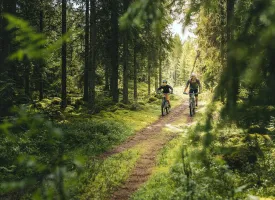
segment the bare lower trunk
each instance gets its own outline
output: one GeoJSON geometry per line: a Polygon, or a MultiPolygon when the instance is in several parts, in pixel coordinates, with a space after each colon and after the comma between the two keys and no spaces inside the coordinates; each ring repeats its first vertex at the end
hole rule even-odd
{"type": "Polygon", "coordinates": [[[89,80],[89,103],[90,105],[94,105],[95,99],[95,95],[96,75],[96,9],[95,0],[90,0],[91,7],[90,14],[90,28],[91,26],[90,39],[91,43],[90,50],[90,54],[91,60],[89,72],[90,77],[89,80]]]}
{"type": "Polygon", "coordinates": [[[147,75],[148,73],[148,79],[147,77],[148,81],[148,95],[152,94],[151,93],[151,57],[149,52],[148,54],[148,64],[147,71],[148,69],[147,75]]]}
{"type": "Polygon", "coordinates": [[[137,50],[136,45],[135,43],[134,52],[134,99],[136,102],[138,97],[137,90],[137,50]]]}
{"type": "Polygon", "coordinates": [[[159,85],[163,84],[162,83],[162,59],[160,53],[159,55],[159,85]]]}
{"type": "MultiPolygon", "coordinates": [[[[44,91],[43,86],[44,88],[43,80],[44,64],[42,60],[42,58],[39,62],[39,100],[41,101],[44,97],[44,91]]],[[[43,0],[39,1],[41,2],[40,15],[40,33],[43,33],[44,27],[44,16],[43,5],[42,7],[43,3],[43,0]]]]}
{"type": "Polygon", "coordinates": [[[111,32],[112,38],[111,47],[112,45],[111,52],[111,63],[112,67],[111,82],[111,92],[114,103],[119,101],[118,80],[118,47],[119,45],[118,40],[119,36],[118,17],[118,4],[117,0],[112,0],[111,3],[111,9],[112,7],[111,14],[111,32]]]}
{"type": "Polygon", "coordinates": [[[88,101],[89,89],[89,73],[88,75],[90,61],[89,57],[90,51],[90,42],[89,38],[90,32],[89,13],[89,1],[91,0],[86,0],[86,4],[85,19],[85,59],[84,76],[84,89],[83,100],[87,102],[88,101]]]}

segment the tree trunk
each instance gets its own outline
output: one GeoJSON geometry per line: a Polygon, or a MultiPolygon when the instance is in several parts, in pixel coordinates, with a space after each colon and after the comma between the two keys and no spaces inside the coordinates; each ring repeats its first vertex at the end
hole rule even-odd
{"type": "Polygon", "coordinates": [[[149,51],[148,56],[148,68],[147,66],[148,73],[147,71],[148,77],[148,95],[152,94],[151,93],[151,54],[149,51]]]}
{"type": "Polygon", "coordinates": [[[2,16],[3,12],[3,0],[0,0],[0,76],[3,71],[4,71],[3,66],[3,52],[2,54],[3,46],[3,37],[4,23],[3,25],[4,20],[2,16]]]}
{"type": "Polygon", "coordinates": [[[234,5],[235,1],[229,0],[226,1],[227,11],[227,25],[226,29],[227,37],[227,68],[229,69],[229,73],[228,75],[229,79],[228,84],[227,101],[227,105],[230,111],[234,112],[234,111],[236,107],[237,98],[239,81],[238,76],[238,69],[235,64],[233,59],[230,55],[230,42],[231,44],[233,38],[232,35],[234,27],[232,25],[232,21],[234,14],[234,5]]]}
{"type": "MultiPolygon", "coordinates": [[[[128,37],[129,33],[128,29],[124,31],[123,40],[123,102],[124,104],[128,104],[128,79],[129,75],[128,58],[128,37]]],[[[128,12],[127,11],[129,4],[129,0],[123,0],[124,10],[124,12],[128,12]]]]}
{"type": "Polygon", "coordinates": [[[111,82],[111,89],[112,97],[114,102],[118,102],[119,100],[118,81],[118,49],[119,41],[118,43],[119,37],[118,17],[118,4],[117,0],[112,0],[111,3],[111,9],[112,7],[111,14],[111,32],[112,36],[111,49],[111,63],[112,67],[111,82]]]}
{"type": "MultiPolygon", "coordinates": [[[[219,4],[220,8],[220,20],[221,28],[220,32],[221,36],[221,42],[220,49],[221,55],[220,59],[221,67],[220,72],[221,74],[223,70],[226,66],[225,61],[225,29],[225,18],[226,20],[225,13],[225,1],[223,0],[221,0],[219,4]]],[[[223,87],[220,92],[221,100],[222,103],[225,103],[225,92],[223,87]]]]}
{"type": "Polygon", "coordinates": [[[23,63],[25,68],[24,72],[25,82],[24,80],[25,95],[28,97],[30,97],[30,68],[29,64],[30,64],[28,60],[26,59],[28,58],[25,58],[23,63]]]}
{"type": "Polygon", "coordinates": [[[105,63],[105,72],[104,70],[105,82],[104,91],[109,91],[110,89],[110,66],[109,62],[107,63],[105,63]]]}
{"type": "MultiPolygon", "coordinates": [[[[67,58],[66,56],[67,52],[67,45],[65,40],[62,45],[62,98],[61,107],[62,109],[66,108],[67,104],[67,90],[66,86],[67,76],[66,78],[67,64],[66,60],[67,58]]],[[[67,18],[67,13],[66,15],[67,9],[67,0],[62,0],[62,35],[65,35],[67,31],[67,22],[66,24],[67,18]]]]}
{"type": "MultiPolygon", "coordinates": [[[[155,90],[156,92],[159,86],[158,81],[158,68],[155,68],[155,74],[154,72],[155,82],[155,90]]],[[[155,66],[157,66],[156,64],[155,66]]]]}
{"type": "MultiPolygon", "coordinates": [[[[12,48],[12,31],[7,31],[6,28],[8,24],[7,20],[3,18],[1,19],[0,36],[0,74],[10,71],[11,67],[10,62],[7,61],[8,56],[11,54],[12,48]]],[[[1,8],[2,13],[7,13],[15,15],[16,13],[16,0],[2,0],[2,10],[1,8]]],[[[13,72],[11,73],[16,73],[14,72],[13,72]]]]}
{"type": "MultiPolygon", "coordinates": [[[[39,62],[39,100],[41,101],[44,97],[43,86],[44,88],[43,83],[43,77],[44,67],[44,63],[41,58],[39,62]]],[[[39,25],[40,33],[43,33],[44,27],[44,15],[43,4],[43,0],[41,0],[40,15],[39,25]]]]}
{"type": "MultiPolygon", "coordinates": [[[[0,15],[1,20],[0,25],[0,78],[1,82],[8,82],[9,78],[8,76],[10,76],[10,78],[14,78],[9,74],[16,74],[16,71],[11,70],[12,66],[12,62],[8,61],[8,57],[12,52],[12,45],[13,31],[7,31],[6,28],[8,24],[7,20],[2,17],[2,15],[0,15]]],[[[1,0],[0,4],[1,8],[1,12],[0,14],[7,13],[15,15],[16,13],[16,0],[1,0]]],[[[8,101],[4,98],[0,98],[0,116],[5,116],[9,114],[9,111],[12,106],[13,102],[12,101],[8,101]]],[[[13,91],[8,91],[11,92],[13,91]]]]}
{"type": "MultiPolygon", "coordinates": [[[[177,67],[178,63],[175,64],[175,68],[174,71],[175,69],[174,74],[174,86],[178,85],[177,84],[177,67]]],[[[178,61],[178,60],[177,59],[177,61],[178,61]]]]}
{"type": "Polygon", "coordinates": [[[161,53],[161,49],[159,52],[159,85],[163,84],[162,83],[162,62],[161,53]]]}
{"type": "Polygon", "coordinates": [[[90,76],[89,83],[90,81],[89,88],[89,103],[90,105],[94,105],[95,99],[95,95],[96,75],[96,7],[95,0],[90,0],[91,7],[90,14],[90,24],[91,30],[90,34],[91,48],[90,46],[91,60],[90,68],[89,72],[90,76]]]}
{"type": "Polygon", "coordinates": [[[88,97],[89,89],[88,84],[89,86],[89,73],[88,75],[89,67],[89,62],[90,64],[89,55],[89,49],[90,45],[89,40],[90,31],[89,14],[89,1],[91,0],[86,0],[86,5],[85,22],[85,60],[84,77],[84,93],[83,100],[87,102],[88,102],[88,97]]]}
{"type": "Polygon", "coordinates": [[[136,37],[134,43],[134,99],[136,102],[138,98],[137,87],[137,50],[136,41],[136,37]]]}

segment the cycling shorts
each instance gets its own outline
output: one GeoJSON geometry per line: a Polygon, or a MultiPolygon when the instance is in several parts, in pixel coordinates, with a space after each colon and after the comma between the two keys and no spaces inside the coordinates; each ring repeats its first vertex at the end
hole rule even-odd
{"type": "Polygon", "coordinates": [[[189,93],[196,93],[195,95],[197,98],[198,94],[198,89],[191,89],[190,88],[189,93]]]}

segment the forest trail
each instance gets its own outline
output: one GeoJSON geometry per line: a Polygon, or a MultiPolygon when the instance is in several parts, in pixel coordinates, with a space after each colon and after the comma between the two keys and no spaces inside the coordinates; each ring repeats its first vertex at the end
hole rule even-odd
{"type": "Polygon", "coordinates": [[[178,135],[182,131],[181,127],[177,127],[170,124],[178,120],[184,119],[187,123],[186,125],[192,123],[192,118],[188,114],[188,102],[189,101],[185,100],[178,106],[172,109],[170,113],[166,116],[162,117],[158,120],[147,127],[138,132],[122,144],[118,146],[114,149],[102,155],[103,159],[113,155],[129,149],[137,145],[143,145],[144,151],[137,162],[128,179],[111,197],[111,199],[116,200],[125,200],[129,198],[142,184],[146,182],[151,174],[156,162],[156,158],[159,152],[165,145],[168,142],[178,135]],[[165,127],[169,129],[170,134],[164,131],[165,127]]]}

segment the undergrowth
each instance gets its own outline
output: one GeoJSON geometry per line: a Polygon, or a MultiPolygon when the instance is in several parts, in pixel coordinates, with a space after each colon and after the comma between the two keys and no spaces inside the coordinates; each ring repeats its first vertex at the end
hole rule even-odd
{"type": "Polygon", "coordinates": [[[274,187],[275,179],[275,167],[274,154],[275,150],[272,138],[272,135],[251,133],[247,130],[238,128],[237,125],[224,123],[219,116],[219,111],[222,106],[221,104],[214,104],[215,111],[212,117],[216,120],[211,125],[211,130],[207,125],[207,113],[196,116],[197,124],[192,126],[183,134],[183,138],[180,137],[170,142],[163,150],[159,156],[158,160],[158,164],[152,176],[146,184],[131,197],[135,200],[148,199],[203,199],[207,200],[216,199],[275,199],[275,191],[274,187]]]}

